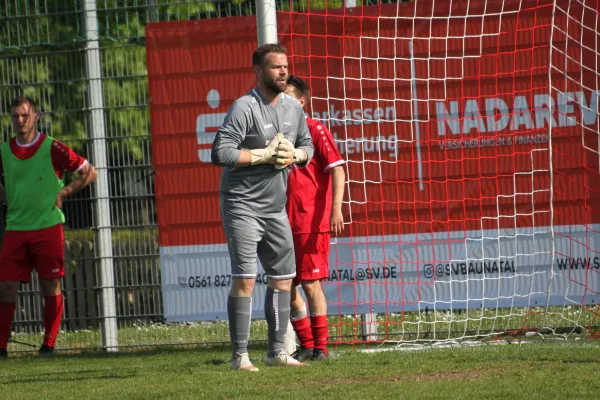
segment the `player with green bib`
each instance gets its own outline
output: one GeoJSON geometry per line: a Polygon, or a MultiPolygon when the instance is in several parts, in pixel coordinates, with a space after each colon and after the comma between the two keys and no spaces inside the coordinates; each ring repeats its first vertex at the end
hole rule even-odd
{"type": "Polygon", "coordinates": [[[0,199],[7,204],[6,230],[0,253],[0,357],[6,357],[19,284],[29,282],[33,267],[37,272],[44,297],[44,340],[39,352],[43,354],[53,352],[64,307],[60,281],[64,274],[64,235],[62,226],[65,221],[62,206],[64,198],[85,187],[95,180],[97,174],[93,166],[65,145],[36,131],[36,126],[39,116],[35,102],[27,97],[18,97],[11,103],[11,119],[16,136],[0,146],[0,173],[4,178],[4,187],[0,184],[0,199]],[[79,174],[68,186],[63,186],[63,176],[65,171],[79,174]]]}

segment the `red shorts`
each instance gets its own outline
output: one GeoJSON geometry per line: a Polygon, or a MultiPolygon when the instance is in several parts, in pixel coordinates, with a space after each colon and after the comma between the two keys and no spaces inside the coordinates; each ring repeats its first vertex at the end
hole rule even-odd
{"type": "Polygon", "coordinates": [[[0,253],[0,281],[20,281],[25,283],[29,282],[33,267],[37,271],[39,279],[52,279],[64,276],[64,236],[62,223],[48,228],[28,231],[6,231],[0,253]]]}
{"type": "Polygon", "coordinates": [[[293,235],[296,264],[296,271],[297,275],[294,279],[294,285],[298,285],[302,281],[308,281],[326,279],[329,275],[328,261],[330,250],[330,233],[309,233],[305,234],[295,234],[293,235]]]}

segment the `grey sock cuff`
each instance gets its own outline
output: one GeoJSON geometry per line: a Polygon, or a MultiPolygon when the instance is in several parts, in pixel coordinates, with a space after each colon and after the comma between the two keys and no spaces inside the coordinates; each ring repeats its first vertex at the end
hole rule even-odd
{"type": "Polygon", "coordinates": [[[228,301],[234,302],[232,303],[235,304],[235,311],[242,312],[250,312],[251,314],[252,308],[252,297],[238,296],[233,296],[229,295],[228,297],[228,301]],[[249,303],[249,308],[245,306],[249,303]],[[249,298],[249,301],[244,300],[249,298]]]}

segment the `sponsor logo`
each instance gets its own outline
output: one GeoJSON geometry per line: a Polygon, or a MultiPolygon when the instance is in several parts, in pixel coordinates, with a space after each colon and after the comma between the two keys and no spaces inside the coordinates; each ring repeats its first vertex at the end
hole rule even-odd
{"type": "Polygon", "coordinates": [[[565,127],[579,125],[595,125],[597,116],[599,91],[593,91],[587,97],[584,92],[559,92],[555,98],[545,94],[534,94],[526,96],[516,96],[511,101],[499,97],[467,100],[461,109],[459,101],[441,101],[436,103],[436,111],[438,136],[453,135],[467,135],[475,132],[479,133],[496,132],[507,130],[514,131],[520,130],[541,129],[549,126],[556,127],[565,127]]]}
{"type": "MultiPolygon", "coordinates": [[[[196,119],[196,127],[197,141],[199,146],[198,155],[199,160],[206,163],[211,163],[211,148],[215,138],[217,130],[223,122],[227,114],[228,113],[208,113],[198,115],[196,119]]],[[[207,95],[207,103],[211,108],[216,109],[220,103],[220,95],[218,91],[214,90],[210,90],[207,95]]]]}
{"type": "Polygon", "coordinates": [[[394,122],[396,119],[396,109],[394,106],[390,106],[383,108],[359,108],[352,110],[343,110],[337,109],[334,105],[330,105],[329,110],[320,113],[318,112],[313,112],[313,118],[317,120],[324,121],[329,120],[332,127],[350,125],[366,125],[383,121],[394,122]]]}
{"type": "Polygon", "coordinates": [[[512,260],[503,260],[499,261],[492,261],[486,262],[480,261],[468,262],[438,263],[437,265],[431,264],[425,264],[422,269],[423,275],[426,279],[432,279],[434,276],[438,278],[456,276],[462,276],[492,274],[515,274],[516,270],[515,262],[512,260]]]}

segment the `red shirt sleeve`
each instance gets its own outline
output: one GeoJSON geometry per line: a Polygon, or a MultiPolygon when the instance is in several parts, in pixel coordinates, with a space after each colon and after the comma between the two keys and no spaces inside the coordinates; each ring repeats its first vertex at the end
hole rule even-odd
{"type": "Polygon", "coordinates": [[[70,173],[78,172],[87,162],[85,158],[81,157],[66,145],[54,139],[51,150],[51,156],[53,165],[56,170],[66,171],[70,173]]]}
{"type": "Polygon", "coordinates": [[[313,139],[313,142],[315,154],[321,161],[322,165],[324,165],[326,171],[336,166],[344,164],[344,162],[335,143],[335,141],[332,135],[326,127],[317,122],[312,128],[310,133],[313,139]]]}

